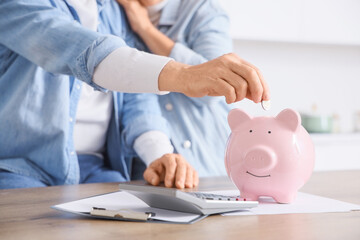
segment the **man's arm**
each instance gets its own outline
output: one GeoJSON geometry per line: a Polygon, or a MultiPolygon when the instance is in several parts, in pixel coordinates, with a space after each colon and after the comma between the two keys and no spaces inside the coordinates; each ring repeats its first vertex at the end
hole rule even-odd
{"type": "MultiPolygon", "coordinates": [[[[26,1],[22,0],[2,0],[0,4],[0,43],[15,52],[50,72],[72,75],[99,90],[106,90],[92,81],[95,68],[111,53],[118,49],[127,46],[121,38],[115,36],[105,35],[88,30],[72,20],[69,16],[53,6],[46,0],[26,1]]],[[[228,103],[239,101],[245,97],[257,102],[261,100],[268,100],[269,96],[266,84],[258,74],[258,70],[235,55],[231,54],[197,66],[188,66],[171,60],[165,65],[159,64],[153,72],[160,72],[159,76],[154,76],[152,89],[157,89],[161,91],[168,91],[181,92],[191,97],[214,96],[225,96],[228,103]]],[[[142,65],[130,62],[126,64],[135,64],[134,71],[128,78],[130,82],[141,81],[135,76],[142,71],[142,65]]],[[[125,86],[125,88],[109,89],[126,92],[132,86],[125,86]]],[[[139,61],[153,67],[150,55],[147,61],[139,61]]],[[[124,81],[124,77],[120,79],[113,76],[113,81],[119,82],[124,81]]],[[[123,68],[114,62],[113,68],[123,68]]]]}
{"type": "Polygon", "coordinates": [[[220,57],[218,56],[228,53],[231,49],[231,41],[229,35],[226,30],[228,26],[228,19],[225,13],[215,8],[219,8],[211,1],[205,3],[209,6],[202,6],[197,12],[194,17],[194,23],[191,24],[191,33],[192,39],[190,43],[192,49],[177,43],[167,37],[153,26],[150,20],[146,10],[138,1],[122,0],[116,0],[124,7],[130,23],[132,27],[154,53],[172,57],[176,60],[186,64],[200,64],[212,59],[219,57],[210,63],[202,64],[201,67],[188,67],[174,62],[167,64],[163,70],[165,77],[163,82],[161,73],[159,80],[159,89],[162,90],[181,92],[191,97],[216,96],[225,96],[228,103],[239,101],[246,97],[257,103],[263,100],[269,100],[270,96],[268,87],[259,69],[234,54],[230,54],[220,57]],[[210,9],[214,10],[214,13],[209,12],[210,9]],[[172,79],[176,79],[174,83],[172,79]]]}
{"type": "Polygon", "coordinates": [[[181,92],[190,97],[217,96],[225,96],[227,103],[233,103],[241,100],[247,98],[257,103],[262,100],[270,100],[270,93],[267,84],[263,79],[260,71],[254,66],[239,57],[235,54],[231,53],[199,65],[191,66],[172,61],[165,65],[159,76],[159,91],[181,92]]]}
{"type": "Polygon", "coordinates": [[[124,94],[123,108],[121,122],[123,131],[121,133],[124,150],[127,154],[136,152],[145,162],[148,167],[144,174],[144,179],[153,185],[157,185],[161,182],[164,182],[166,187],[176,186],[177,188],[194,187],[198,185],[198,177],[197,173],[189,163],[180,155],[176,154],[172,154],[173,148],[168,137],[169,135],[167,123],[165,119],[161,116],[161,112],[157,100],[157,96],[153,94],[124,94]]]}

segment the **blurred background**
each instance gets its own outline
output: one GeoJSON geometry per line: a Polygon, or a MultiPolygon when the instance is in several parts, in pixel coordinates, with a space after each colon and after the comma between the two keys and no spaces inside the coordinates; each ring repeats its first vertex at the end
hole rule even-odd
{"type": "Polygon", "coordinates": [[[303,125],[310,132],[316,148],[316,171],[331,170],[360,169],[360,12],[360,0],[220,0],[222,6],[230,16],[234,51],[241,57],[249,61],[260,68],[271,89],[271,111],[264,112],[259,104],[257,106],[247,100],[235,105],[255,116],[264,115],[276,116],[284,108],[293,108],[301,113],[303,125]]]}

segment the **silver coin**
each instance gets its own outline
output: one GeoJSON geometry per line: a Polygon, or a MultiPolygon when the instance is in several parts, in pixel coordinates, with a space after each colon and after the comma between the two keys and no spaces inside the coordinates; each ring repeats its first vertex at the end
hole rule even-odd
{"type": "Polygon", "coordinates": [[[271,106],[271,101],[269,100],[265,101],[263,101],[261,102],[262,108],[266,111],[270,110],[271,106]]]}

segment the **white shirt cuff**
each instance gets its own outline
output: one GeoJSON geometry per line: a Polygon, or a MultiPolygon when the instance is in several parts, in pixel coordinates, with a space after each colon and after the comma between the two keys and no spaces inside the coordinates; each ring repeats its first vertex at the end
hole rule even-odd
{"type": "Polygon", "coordinates": [[[174,149],[167,135],[160,131],[149,131],[145,133],[144,133],[138,137],[135,141],[133,146],[135,151],[139,157],[143,160],[146,165],[148,166],[155,160],[161,157],[165,154],[169,153],[173,153],[174,149]]]}
{"type": "Polygon", "coordinates": [[[173,59],[170,58],[151,54],[136,50],[135,48],[125,47],[121,47],[109,54],[95,69],[93,77],[93,82],[102,87],[113,91],[133,93],[148,93],[165,94],[169,92],[159,91],[158,82],[159,75],[165,65],[173,59]]]}

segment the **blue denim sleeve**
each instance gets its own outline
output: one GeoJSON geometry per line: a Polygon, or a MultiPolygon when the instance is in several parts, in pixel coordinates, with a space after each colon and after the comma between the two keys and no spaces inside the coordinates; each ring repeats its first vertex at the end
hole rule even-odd
{"type": "Polygon", "coordinates": [[[134,155],[133,145],[136,138],[145,132],[155,130],[160,131],[170,137],[170,134],[167,120],[164,118],[162,116],[160,108],[158,101],[157,95],[153,94],[132,94],[124,93],[124,101],[123,106],[121,123],[123,129],[121,134],[122,140],[126,154],[134,155]]]}
{"type": "Polygon", "coordinates": [[[192,18],[186,32],[185,31],[187,41],[186,45],[176,41],[176,43],[170,54],[171,57],[180,62],[192,65],[200,64],[218,57],[232,51],[232,41],[229,32],[229,19],[227,15],[220,6],[217,1],[214,0],[204,1],[204,2],[197,10],[192,18]]]}
{"type": "MultiPolygon", "coordinates": [[[[205,2],[199,7],[194,15],[186,33],[186,37],[188,40],[185,44],[178,42],[176,42],[169,56],[180,62],[192,65],[195,65],[203,63],[228,53],[232,52],[232,42],[229,30],[229,19],[227,15],[216,0],[203,1],[205,2]]],[[[201,98],[190,98],[198,105],[216,103],[221,100],[225,99],[222,97],[210,97],[206,96],[201,98]]]]}
{"type": "Polygon", "coordinates": [[[100,90],[105,90],[92,82],[92,77],[95,67],[110,53],[114,50],[120,47],[126,46],[125,42],[120,38],[115,36],[106,35],[89,30],[83,27],[73,19],[71,15],[49,0],[2,0],[0,3],[0,44],[1,44],[46,70],[53,73],[72,75],[100,90]]]}

